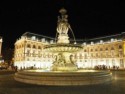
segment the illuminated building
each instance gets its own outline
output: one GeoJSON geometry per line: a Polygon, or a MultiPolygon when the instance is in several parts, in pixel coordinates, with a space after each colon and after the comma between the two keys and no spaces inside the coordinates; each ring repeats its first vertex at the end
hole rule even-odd
{"type": "Polygon", "coordinates": [[[1,55],[2,43],[2,37],[0,35],[0,55],[1,55]]]}
{"type": "Polygon", "coordinates": [[[0,63],[3,62],[2,55],[1,54],[2,44],[3,40],[2,42],[2,37],[0,35],[0,63]]]}
{"type": "MultiPolygon", "coordinates": [[[[78,68],[95,68],[95,66],[101,66],[105,65],[108,68],[113,68],[113,66],[114,66],[120,69],[124,69],[125,67],[125,43],[124,39],[125,33],[123,32],[124,33],[114,35],[97,38],[85,40],[78,40],[77,38],[76,42],[81,44],[82,46],[83,44],[83,50],[73,55],[77,62],[78,68]]],[[[32,33],[28,32],[27,32],[23,34],[20,39],[18,39],[15,43],[15,47],[14,64],[16,67],[17,65],[19,69],[29,68],[33,67],[38,68],[47,68],[49,69],[54,59],[54,54],[52,53],[44,52],[43,50],[45,46],[50,44],[53,43],[54,43],[55,39],[50,37],[45,36],[32,33]]]]}
{"type": "Polygon", "coordinates": [[[34,67],[39,68],[46,68],[50,67],[51,63],[52,63],[53,57],[54,55],[49,53],[43,52],[44,46],[49,44],[48,42],[49,40],[51,44],[52,43],[55,41],[53,41],[54,39],[52,38],[40,35],[27,32],[25,33],[24,33],[20,39],[16,41],[15,45],[15,49],[14,62],[15,60],[14,64],[16,67],[17,65],[19,69],[24,68],[34,67]]]}

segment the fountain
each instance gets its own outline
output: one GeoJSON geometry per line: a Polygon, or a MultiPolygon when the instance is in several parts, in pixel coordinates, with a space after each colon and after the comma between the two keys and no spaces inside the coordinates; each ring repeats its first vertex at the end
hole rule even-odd
{"type": "Polygon", "coordinates": [[[75,43],[70,43],[70,42],[68,34],[69,29],[71,29],[70,25],[68,22],[68,18],[67,20],[68,15],[66,15],[66,11],[67,12],[63,7],[59,12],[61,13],[61,17],[58,17],[57,30],[58,35],[57,42],[58,43],[52,44],[45,46],[44,51],[47,52],[56,53],[56,57],[54,61],[53,60],[53,64],[51,67],[50,71],[37,69],[35,70],[28,70],[18,71],[15,75],[15,80],[18,81],[25,83],[41,85],[61,85],[59,86],[66,85],[85,85],[96,84],[105,83],[111,81],[111,75],[110,71],[106,71],[88,70],[79,70],[77,66],[76,62],[73,57],[73,53],[75,53],[82,50],[83,48],[82,46],[75,43]]]}
{"type": "Polygon", "coordinates": [[[55,61],[53,63],[52,70],[55,71],[76,71],[77,69],[77,65],[76,65],[74,60],[73,59],[73,55],[71,55],[75,52],[77,52],[83,49],[82,46],[75,44],[71,44],[69,40],[68,32],[70,27],[70,23],[69,25],[67,18],[68,16],[66,15],[66,11],[65,9],[61,9],[59,12],[61,13],[61,17],[58,17],[57,30],[58,35],[58,39],[56,44],[53,44],[46,46],[44,51],[46,52],[50,52],[57,53],[55,61]]]}

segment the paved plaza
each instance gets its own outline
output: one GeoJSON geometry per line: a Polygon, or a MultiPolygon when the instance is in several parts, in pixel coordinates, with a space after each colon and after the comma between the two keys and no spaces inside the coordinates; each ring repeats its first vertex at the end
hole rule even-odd
{"type": "Polygon", "coordinates": [[[13,77],[14,77],[14,72],[7,72],[7,71],[5,72],[0,70],[0,94],[125,94],[125,71],[112,71],[113,75],[113,77],[112,82],[111,82],[107,84],[94,85],[88,86],[89,85],[83,86],[41,86],[33,85],[22,83],[15,81],[13,77]]]}

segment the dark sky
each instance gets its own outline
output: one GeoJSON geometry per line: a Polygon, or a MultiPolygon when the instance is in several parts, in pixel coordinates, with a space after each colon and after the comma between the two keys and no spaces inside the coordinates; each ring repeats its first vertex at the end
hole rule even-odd
{"type": "Polygon", "coordinates": [[[69,15],[69,22],[72,28],[77,39],[93,38],[96,37],[103,36],[125,32],[125,2],[121,2],[120,0],[114,0],[112,3],[110,0],[107,2],[101,2],[104,0],[100,0],[100,2],[95,2],[95,0],[92,1],[94,2],[91,2],[87,0],[40,0],[39,2],[32,0],[34,1],[26,2],[22,2],[18,0],[14,1],[11,0],[7,1],[4,0],[1,4],[0,7],[1,11],[0,12],[0,34],[3,38],[3,49],[6,48],[13,48],[16,40],[17,39],[24,33],[28,31],[31,32],[48,36],[55,37],[56,32],[57,18],[58,14],[59,16],[59,10],[63,7],[68,10],[67,14],[69,15]],[[87,1],[89,2],[84,2],[87,1]]]}

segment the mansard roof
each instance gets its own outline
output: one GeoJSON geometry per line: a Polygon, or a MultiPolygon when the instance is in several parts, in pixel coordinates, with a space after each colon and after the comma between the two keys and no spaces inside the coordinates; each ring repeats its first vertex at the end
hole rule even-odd
{"type": "Polygon", "coordinates": [[[92,42],[97,43],[101,41],[106,42],[112,41],[116,41],[117,39],[117,41],[124,40],[125,38],[125,32],[123,32],[119,34],[116,34],[108,36],[99,37],[90,39],[84,40],[84,42],[91,43],[92,42]]]}
{"type": "Polygon", "coordinates": [[[21,36],[25,37],[30,38],[30,39],[34,37],[36,39],[40,40],[45,38],[47,40],[56,40],[54,38],[42,35],[34,33],[28,32],[26,32],[21,36]]]}
{"type": "MultiPolygon", "coordinates": [[[[82,43],[91,44],[93,41],[93,43],[106,42],[111,42],[116,41],[114,40],[120,41],[125,39],[125,32],[123,32],[119,34],[116,34],[108,36],[99,37],[90,39],[76,39],[76,42],[74,39],[70,39],[71,44],[72,43],[76,43],[75,42],[79,44],[84,44],[82,43]]],[[[50,37],[42,35],[29,32],[24,33],[22,36],[24,36],[28,38],[30,38],[35,37],[35,38],[40,40],[44,38],[49,41],[51,40],[55,41],[55,38],[50,37]]]]}

